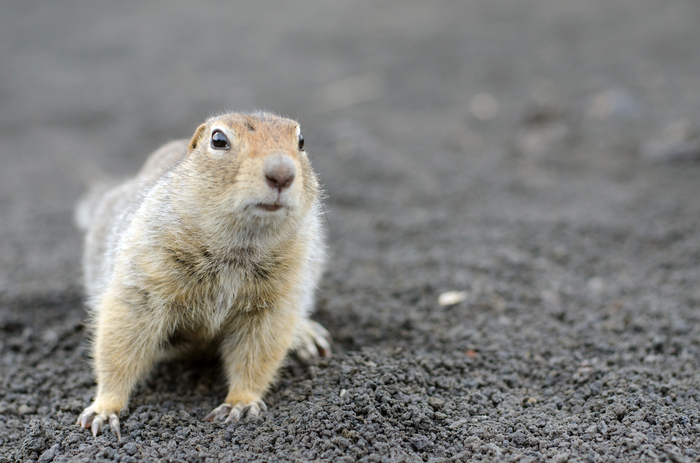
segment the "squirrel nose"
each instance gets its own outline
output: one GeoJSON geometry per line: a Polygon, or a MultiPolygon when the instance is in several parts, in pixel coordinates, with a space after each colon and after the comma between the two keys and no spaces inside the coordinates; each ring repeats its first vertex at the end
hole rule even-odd
{"type": "Polygon", "coordinates": [[[266,181],[269,187],[276,190],[280,193],[291,186],[295,177],[296,171],[296,167],[293,161],[288,156],[278,155],[268,159],[265,164],[264,173],[266,181]]]}

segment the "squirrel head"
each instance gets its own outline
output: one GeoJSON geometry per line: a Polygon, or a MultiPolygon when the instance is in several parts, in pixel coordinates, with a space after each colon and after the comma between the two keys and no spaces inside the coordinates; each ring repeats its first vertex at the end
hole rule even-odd
{"type": "Polygon", "coordinates": [[[273,225],[304,217],[311,211],[319,196],[319,185],[304,148],[304,141],[299,124],[293,120],[261,112],[249,114],[233,113],[211,118],[198,127],[188,146],[187,156],[177,170],[184,174],[180,176],[182,188],[194,193],[181,195],[186,201],[191,214],[201,220],[225,223],[228,219],[239,224],[273,225]]]}

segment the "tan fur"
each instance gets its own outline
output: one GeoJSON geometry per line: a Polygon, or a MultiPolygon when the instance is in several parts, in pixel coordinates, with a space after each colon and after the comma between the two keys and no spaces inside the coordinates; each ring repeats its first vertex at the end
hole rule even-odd
{"type": "Polygon", "coordinates": [[[210,119],[199,127],[190,141],[170,142],[151,156],[135,178],[105,193],[92,212],[84,259],[86,286],[93,317],[94,341],[94,365],[98,387],[94,403],[80,416],[78,423],[97,433],[107,420],[118,431],[118,414],[127,404],[131,389],[159,360],[213,344],[218,346],[230,387],[224,403],[211,417],[236,419],[247,412],[254,414],[264,405],[261,400],[290,347],[318,344],[324,354],[326,330],[308,319],[322,262],[322,242],[319,221],[319,186],[305,152],[298,150],[298,123],[265,113],[224,115],[210,119]],[[269,156],[285,156],[293,161],[297,175],[288,190],[274,190],[265,181],[265,163],[269,156]],[[225,131],[230,143],[230,150],[215,150],[209,145],[213,130],[225,131]],[[271,213],[258,205],[275,203],[284,206],[271,213]]]}

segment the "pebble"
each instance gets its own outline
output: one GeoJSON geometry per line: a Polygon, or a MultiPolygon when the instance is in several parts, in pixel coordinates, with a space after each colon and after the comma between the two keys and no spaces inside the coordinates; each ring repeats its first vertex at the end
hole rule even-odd
{"type": "Polygon", "coordinates": [[[56,443],[50,448],[42,453],[38,461],[38,463],[47,463],[53,461],[56,455],[60,450],[60,444],[56,443]]]}
{"type": "Polygon", "coordinates": [[[592,118],[600,120],[619,119],[635,119],[641,116],[642,112],[642,105],[630,91],[626,89],[610,89],[597,94],[592,100],[587,111],[587,115],[592,118]]]}
{"type": "Polygon", "coordinates": [[[467,291],[449,291],[443,293],[439,295],[438,300],[438,304],[442,306],[448,306],[457,304],[466,300],[469,294],[467,291]]]}
{"type": "Polygon", "coordinates": [[[516,152],[519,154],[529,158],[539,159],[563,146],[563,144],[571,138],[572,132],[568,125],[560,121],[554,121],[554,122],[529,126],[520,130],[515,134],[514,143],[516,152]]]}
{"type": "Polygon", "coordinates": [[[468,423],[468,421],[466,418],[462,418],[452,423],[447,428],[454,429],[458,428],[468,423]]]}
{"type": "Polygon", "coordinates": [[[600,421],[602,422],[598,423],[597,428],[598,432],[599,432],[604,435],[605,434],[607,433],[608,429],[608,427],[605,421],[600,421]]]}
{"type": "Polygon", "coordinates": [[[129,455],[133,456],[134,455],[138,452],[138,447],[135,443],[131,442],[129,443],[128,443],[123,447],[125,452],[129,455]]]}
{"type": "Polygon", "coordinates": [[[691,161],[700,161],[700,127],[687,120],[683,119],[668,124],[659,135],[646,142],[641,149],[643,158],[649,161],[654,162],[691,161]]]}
{"type": "Polygon", "coordinates": [[[586,284],[588,290],[592,296],[597,297],[601,296],[605,289],[605,281],[601,278],[596,276],[589,279],[586,284]]]}
{"type": "Polygon", "coordinates": [[[487,121],[495,119],[499,112],[500,106],[497,99],[492,95],[488,93],[479,93],[472,98],[469,108],[472,115],[478,120],[487,121]]]}

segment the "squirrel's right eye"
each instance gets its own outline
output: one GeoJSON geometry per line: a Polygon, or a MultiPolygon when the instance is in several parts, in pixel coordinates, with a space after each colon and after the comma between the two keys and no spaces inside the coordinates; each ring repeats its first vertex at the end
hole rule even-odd
{"type": "Polygon", "coordinates": [[[226,136],[221,130],[217,130],[212,133],[211,140],[211,147],[215,149],[227,149],[230,147],[228,138],[226,136]]]}

